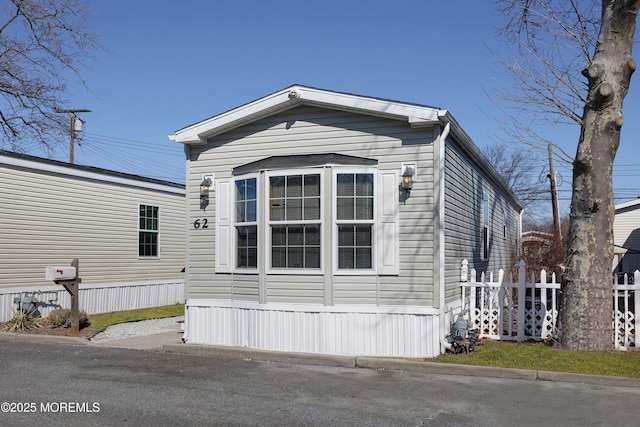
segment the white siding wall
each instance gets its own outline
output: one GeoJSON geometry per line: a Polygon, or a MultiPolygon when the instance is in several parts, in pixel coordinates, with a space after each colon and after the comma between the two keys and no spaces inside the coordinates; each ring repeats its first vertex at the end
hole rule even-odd
{"type": "Polygon", "coordinates": [[[431,306],[433,302],[433,264],[434,260],[433,239],[433,129],[411,129],[408,123],[310,107],[298,107],[211,139],[206,146],[192,146],[188,166],[188,183],[189,223],[206,218],[211,226],[207,229],[189,227],[188,236],[189,241],[188,298],[234,299],[256,301],[263,295],[264,302],[339,304],[362,304],[431,306]],[[232,168],[272,156],[334,153],[377,159],[379,171],[397,171],[399,176],[402,162],[417,162],[418,179],[407,201],[398,200],[400,211],[400,274],[396,276],[333,276],[331,271],[325,271],[329,278],[318,276],[266,276],[266,282],[261,284],[259,275],[215,274],[215,209],[216,197],[212,192],[210,204],[205,210],[201,209],[197,192],[203,174],[215,173],[216,179],[230,179],[232,168]]]}
{"type": "Polygon", "coordinates": [[[44,272],[47,265],[69,265],[73,258],[79,258],[79,272],[83,284],[126,281],[182,279],[185,255],[184,230],[184,195],[100,180],[7,165],[0,162],[0,287],[24,286],[35,287],[53,284],[46,281],[44,272]],[[139,207],[140,203],[159,206],[160,226],[160,257],[156,259],[138,259],[138,233],[139,207]]]}

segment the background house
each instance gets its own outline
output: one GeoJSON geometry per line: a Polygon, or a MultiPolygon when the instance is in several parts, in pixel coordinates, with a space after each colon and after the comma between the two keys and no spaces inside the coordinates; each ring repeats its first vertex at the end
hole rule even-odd
{"type": "Polygon", "coordinates": [[[328,353],[430,357],[442,352],[452,313],[460,309],[460,262],[466,258],[478,271],[510,267],[516,252],[522,205],[448,110],[295,85],[182,129],[169,137],[185,146],[187,166],[187,201],[188,211],[185,340],[190,343],[234,345],[273,350],[328,353]]]}
{"type": "Polygon", "coordinates": [[[0,320],[8,320],[13,299],[27,292],[47,292],[35,295],[44,314],[52,308],[66,307],[66,293],[62,288],[45,279],[45,266],[50,265],[68,265],[76,257],[79,261],[79,276],[82,280],[80,308],[90,313],[175,303],[183,300],[184,236],[184,206],[185,194],[184,185],[91,167],[77,165],[4,151],[0,151],[0,320]]]}
{"type": "Polygon", "coordinates": [[[636,270],[640,270],[640,199],[638,199],[616,205],[615,208],[614,231],[614,260],[613,269],[614,273],[632,273],[636,270]]]}

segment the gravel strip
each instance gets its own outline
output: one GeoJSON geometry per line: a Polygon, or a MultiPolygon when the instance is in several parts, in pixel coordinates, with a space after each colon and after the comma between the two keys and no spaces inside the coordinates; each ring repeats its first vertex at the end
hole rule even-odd
{"type": "Polygon", "coordinates": [[[138,336],[143,336],[172,331],[179,327],[178,323],[184,321],[184,316],[175,316],[177,317],[162,318],[123,323],[110,326],[90,339],[91,342],[96,343],[125,339],[138,336]]]}

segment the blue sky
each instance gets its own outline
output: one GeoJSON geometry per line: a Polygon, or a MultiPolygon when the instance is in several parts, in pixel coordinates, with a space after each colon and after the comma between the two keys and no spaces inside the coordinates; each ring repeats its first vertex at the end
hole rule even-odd
{"type": "MultiPolygon", "coordinates": [[[[70,86],[71,107],[92,109],[79,116],[87,123],[75,152],[76,163],[101,167],[184,183],[185,164],[182,146],[169,140],[168,135],[181,128],[297,83],[320,88],[424,104],[449,109],[481,149],[499,138],[500,130],[493,118],[501,116],[486,91],[506,85],[504,75],[488,51],[502,49],[495,30],[504,23],[490,1],[437,2],[420,0],[366,1],[349,0],[313,2],[281,0],[261,1],[240,0],[228,1],[110,0],[89,3],[93,16],[90,26],[110,52],[97,52],[95,60],[84,74],[91,92],[76,84],[70,86]]],[[[637,101],[640,83],[635,75],[625,106],[625,123],[614,175],[616,203],[640,196],[640,164],[634,139],[640,130],[640,123],[636,123],[640,105],[637,101]]],[[[578,138],[579,128],[555,127],[546,131],[573,156],[578,138]]],[[[566,212],[570,193],[571,172],[568,165],[555,164],[559,174],[561,205],[566,212]]],[[[62,141],[53,158],[68,161],[68,141],[62,141]]]]}

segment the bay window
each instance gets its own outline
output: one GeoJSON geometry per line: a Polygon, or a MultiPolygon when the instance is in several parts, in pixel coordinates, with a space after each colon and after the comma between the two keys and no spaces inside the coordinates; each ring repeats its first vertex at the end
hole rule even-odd
{"type": "Polygon", "coordinates": [[[242,272],[255,274],[262,270],[269,274],[322,274],[327,267],[332,274],[365,274],[398,275],[398,188],[396,171],[378,172],[376,160],[333,154],[303,156],[279,156],[271,157],[234,168],[233,178],[216,180],[216,273],[242,272]]]}

